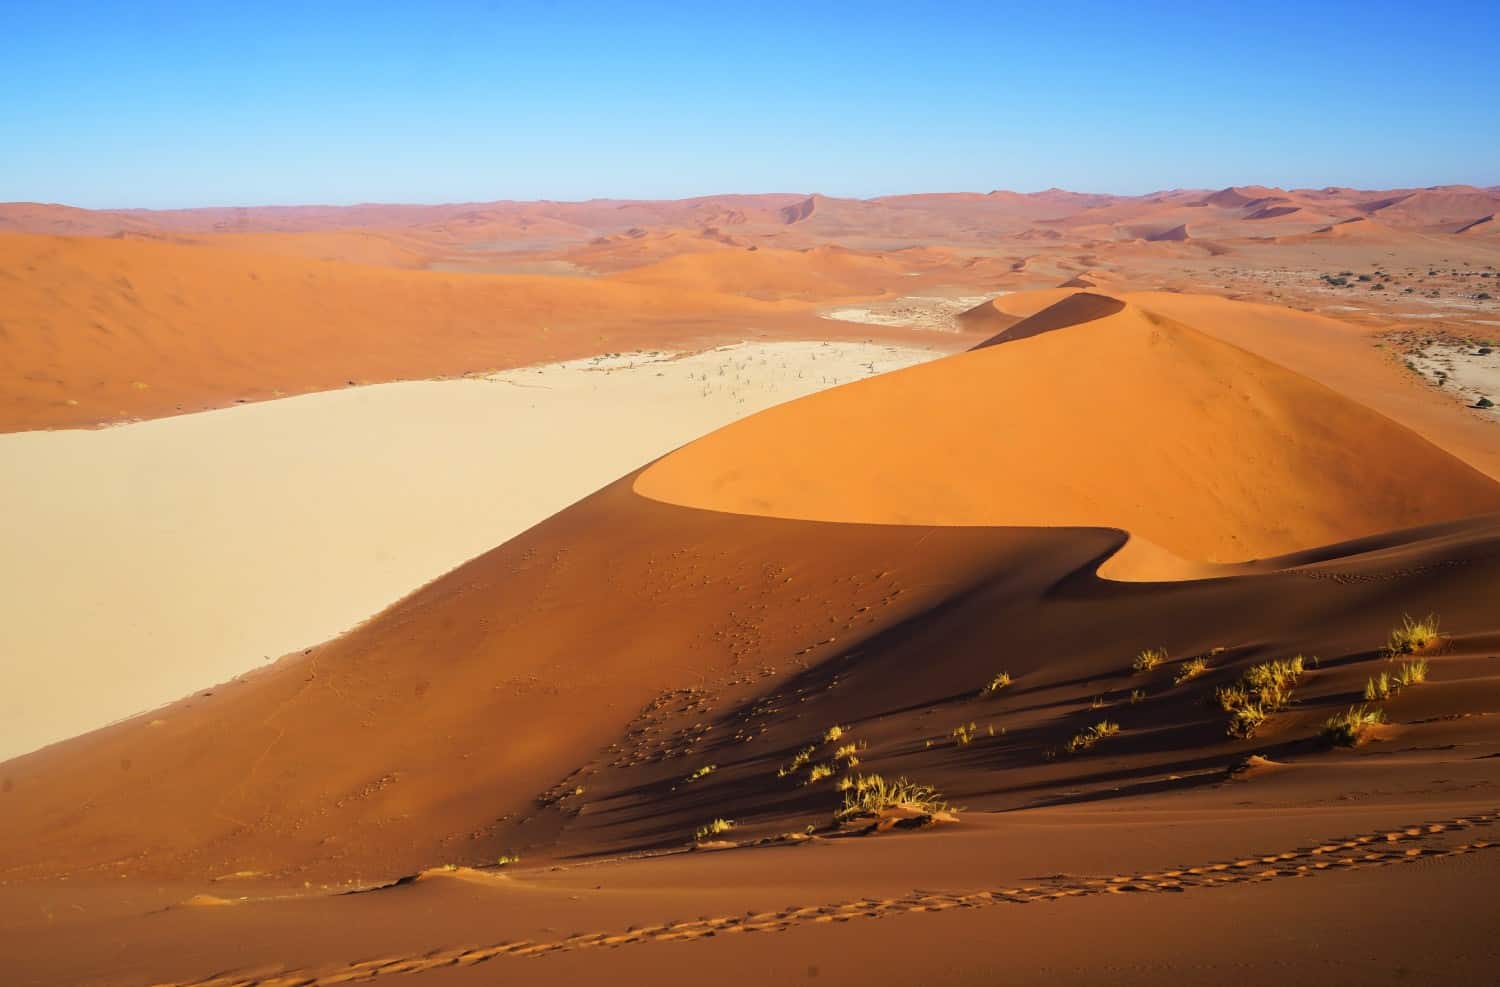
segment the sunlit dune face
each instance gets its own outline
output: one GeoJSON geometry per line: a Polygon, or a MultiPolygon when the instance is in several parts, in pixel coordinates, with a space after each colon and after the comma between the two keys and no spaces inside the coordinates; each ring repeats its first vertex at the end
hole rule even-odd
{"type": "Polygon", "coordinates": [[[701,439],[654,464],[635,481],[636,492],[661,501],[727,512],[830,521],[939,525],[1083,525],[1121,528],[1185,559],[1224,562],[1258,558],[1380,531],[1500,509],[1500,486],[1409,431],[1322,386],[1193,329],[1108,297],[1080,293],[1006,330],[986,348],[781,405],[701,439]]]}

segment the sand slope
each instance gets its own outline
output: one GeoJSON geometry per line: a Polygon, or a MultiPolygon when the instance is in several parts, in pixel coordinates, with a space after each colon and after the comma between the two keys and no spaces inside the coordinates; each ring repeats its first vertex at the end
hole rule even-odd
{"type": "Polygon", "coordinates": [[[926,351],[865,344],[769,343],[729,347],[689,356],[639,354],[503,372],[492,377],[374,385],[105,429],[0,435],[0,474],[18,480],[0,485],[0,600],[0,653],[16,659],[0,664],[0,760],[103,725],[260,666],[270,659],[342,633],[399,597],[699,434],[777,402],[934,355],[926,351]]]}
{"type": "Polygon", "coordinates": [[[1285,553],[1301,547],[1500,509],[1500,486],[1413,433],[1315,383],[1162,316],[1106,296],[1079,293],[1004,331],[991,346],[763,412],[678,451],[645,471],[635,487],[642,495],[677,504],[738,513],[889,524],[1088,525],[1122,528],[1186,559],[1225,562],[1285,553]]]}
{"type": "Polygon", "coordinates": [[[451,375],[705,338],[730,329],[741,339],[747,327],[775,325],[784,305],[679,286],[666,290],[606,280],[412,272],[318,261],[299,257],[142,240],[0,236],[0,375],[0,430],[79,425],[222,406],[234,400],[341,387],[347,383],[451,375]]]}

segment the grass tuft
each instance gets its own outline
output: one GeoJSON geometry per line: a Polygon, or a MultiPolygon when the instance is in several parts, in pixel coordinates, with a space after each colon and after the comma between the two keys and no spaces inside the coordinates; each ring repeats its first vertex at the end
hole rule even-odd
{"type": "Polygon", "coordinates": [[[835,724],[828,729],[823,736],[823,742],[828,743],[838,742],[847,732],[847,728],[840,725],[835,724]]]}
{"type": "Polygon", "coordinates": [[[876,814],[890,808],[908,808],[931,814],[946,811],[949,807],[932,787],[914,783],[903,777],[887,783],[879,774],[860,775],[845,793],[844,805],[834,814],[837,819],[876,814]]]}
{"type": "Polygon", "coordinates": [[[709,823],[698,828],[695,832],[695,840],[701,842],[710,837],[720,835],[733,829],[735,824],[732,820],[728,820],[721,818],[717,818],[709,823]]]}
{"type": "Polygon", "coordinates": [[[961,724],[953,729],[951,735],[959,746],[967,746],[973,740],[977,733],[978,727],[973,721],[967,724],[961,724]]]}
{"type": "Polygon", "coordinates": [[[692,782],[713,773],[716,769],[716,765],[712,764],[708,764],[697,769],[688,776],[686,782],[692,782]]]}
{"type": "Polygon", "coordinates": [[[1012,680],[1008,672],[1000,672],[992,678],[990,682],[980,691],[980,698],[992,696],[1010,685],[1012,680]]]}
{"type": "Polygon", "coordinates": [[[1383,672],[1376,677],[1368,678],[1363,697],[1366,702],[1382,701],[1390,698],[1392,691],[1391,679],[1387,673],[1383,672]]]}
{"type": "Polygon", "coordinates": [[[806,784],[811,785],[821,780],[834,774],[834,767],[828,764],[818,764],[810,767],[806,784]]]}
{"type": "Polygon", "coordinates": [[[1077,734],[1067,742],[1064,748],[1067,753],[1076,754],[1089,749],[1096,745],[1100,740],[1118,734],[1121,729],[1117,723],[1107,720],[1102,720],[1077,734]]]}
{"type": "Polygon", "coordinates": [[[1427,661],[1418,659],[1414,661],[1403,662],[1396,672],[1395,681],[1398,686],[1403,688],[1412,685],[1423,683],[1427,680],[1428,666],[1427,661]]]}
{"type": "Polygon", "coordinates": [[[1398,655],[1415,653],[1429,646],[1437,641],[1440,635],[1438,618],[1433,613],[1420,620],[1415,620],[1409,615],[1404,616],[1402,624],[1391,631],[1385,649],[1387,655],[1393,657],[1398,655]]]}
{"type": "Polygon", "coordinates": [[[794,773],[810,761],[817,749],[813,746],[808,746],[799,751],[788,764],[778,769],[778,777],[785,777],[794,773]]]}
{"type": "Polygon", "coordinates": [[[1207,661],[1204,657],[1195,657],[1183,663],[1178,669],[1174,677],[1174,685],[1180,685],[1202,675],[1208,671],[1209,667],[1207,661]]]}
{"type": "Polygon", "coordinates": [[[1168,660],[1168,652],[1162,648],[1148,648],[1138,653],[1132,664],[1132,670],[1138,674],[1146,673],[1154,670],[1168,660]]]}
{"type": "Polygon", "coordinates": [[[1304,656],[1298,655],[1291,659],[1275,660],[1251,666],[1234,685],[1218,688],[1215,693],[1215,701],[1229,716],[1227,731],[1231,737],[1250,738],[1270,714],[1284,709],[1291,701],[1294,688],[1305,671],[1304,656]]]}
{"type": "Polygon", "coordinates": [[[1361,705],[1353,707],[1342,713],[1336,714],[1327,720],[1321,730],[1321,736],[1331,743],[1344,746],[1354,746],[1370,726],[1386,722],[1386,717],[1382,709],[1361,705]]]}

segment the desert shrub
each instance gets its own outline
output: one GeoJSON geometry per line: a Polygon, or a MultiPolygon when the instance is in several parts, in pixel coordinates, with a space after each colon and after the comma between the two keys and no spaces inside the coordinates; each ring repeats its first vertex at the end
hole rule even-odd
{"type": "Polygon", "coordinates": [[[1238,683],[1215,690],[1215,701],[1229,716],[1227,731],[1232,737],[1249,738],[1270,714],[1282,710],[1290,703],[1294,688],[1304,672],[1304,656],[1298,655],[1291,659],[1269,661],[1252,666],[1245,671],[1238,683]]]}
{"type": "Polygon", "coordinates": [[[1138,653],[1132,664],[1132,670],[1138,674],[1149,672],[1163,664],[1168,658],[1167,650],[1160,648],[1148,648],[1138,653]]]}
{"type": "Polygon", "coordinates": [[[519,862],[521,858],[518,854],[505,854],[497,858],[496,866],[501,867],[505,867],[519,862]]]}
{"type": "Polygon", "coordinates": [[[908,808],[930,814],[948,810],[948,806],[934,789],[929,786],[914,783],[903,777],[887,783],[879,774],[859,776],[845,793],[844,805],[835,813],[837,819],[876,814],[891,808],[908,808]]]}
{"type": "Polygon", "coordinates": [[[1064,748],[1067,753],[1072,754],[1080,753],[1093,747],[1101,740],[1119,733],[1120,728],[1118,724],[1108,720],[1102,720],[1077,734],[1067,742],[1064,748]]]}
{"type": "Polygon", "coordinates": [[[1491,408],[1495,406],[1493,401],[1489,397],[1480,396],[1475,404],[1475,408],[1486,409],[1491,408]]]}
{"type": "Polygon", "coordinates": [[[1354,746],[1370,726],[1385,722],[1386,718],[1382,709],[1360,705],[1330,717],[1322,727],[1321,736],[1331,743],[1346,746],[1354,746]]]}
{"type": "Polygon", "coordinates": [[[1250,738],[1269,716],[1263,707],[1253,704],[1235,708],[1230,713],[1226,731],[1232,736],[1242,738],[1250,738]]]}
{"type": "Polygon", "coordinates": [[[732,820],[728,820],[721,818],[716,818],[710,822],[698,828],[695,832],[695,840],[701,842],[710,837],[720,835],[733,829],[735,824],[732,820]]]}
{"type": "Polygon", "coordinates": [[[799,751],[788,764],[778,769],[778,777],[785,777],[795,772],[810,761],[817,749],[813,746],[808,746],[799,751]]]}
{"type": "Polygon", "coordinates": [[[1404,616],[1402,624],[1391,631],[1385,649],[1386,654],[1390,656],[1413,653],[1427,647],[1436,642],[1439,636],[1439,619],[1434,615],[1430,614],[1420,620],[1415,620],[1409,615],[1404,616]]]}
{"type": "MultiPolygon", "coordinates": [[[[1404,687],[1425,682],[1427,678],[1428,666],[1426,661],[1421,659],[1402,663],[1395,675],[1395,681],[1398,687],[1404,687]]],[[[1385,678],[1384,673],[1381,678],[1385,678]]]]}
{"type": "Polygon", "coordinates": [[[1174,677],[1174,685],[1180,685],[1205,673],[1209,667],[1205,658],[1201,657],[1196,657],[1182,664],[1174,677]]]}
{"type": "Polygon", "coordinates": [[[1006,672],[1000,672],[992,678],[990,682],[979,692],[982,698],[994,695],[1011,684],[1011,676],[1006,672]]]}
{"type": "Polygon", "coordinates": [[[973,740],[977,733],[977,725],[973,722],[966,724],[961,724],[953,729],[951,735],[959,746],[966,746],[973,740]]]}

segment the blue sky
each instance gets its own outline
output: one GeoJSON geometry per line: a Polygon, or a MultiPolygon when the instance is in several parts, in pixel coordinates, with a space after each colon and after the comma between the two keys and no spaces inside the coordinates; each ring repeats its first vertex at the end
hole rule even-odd
{"type": "Polygon", "coordinates": [[[1237,184],[1393,186],[1500,182],[1500,28],[1488,4],[1148,4],[848,3],[341,3],[89,3],[0,1],[0,200],[56,201],[90,207],[681,196],[736,191],[791,191],[863,196],[911,191],[1067,188],[1124,193],[1237,184]]]}

